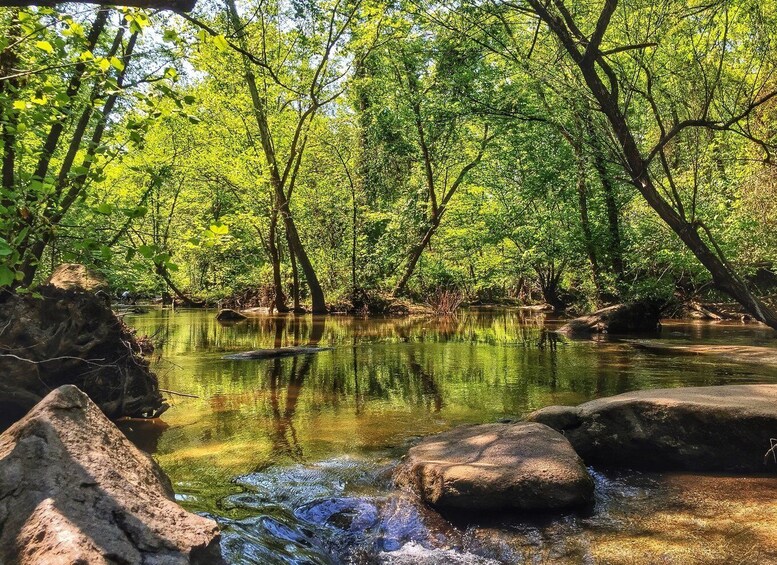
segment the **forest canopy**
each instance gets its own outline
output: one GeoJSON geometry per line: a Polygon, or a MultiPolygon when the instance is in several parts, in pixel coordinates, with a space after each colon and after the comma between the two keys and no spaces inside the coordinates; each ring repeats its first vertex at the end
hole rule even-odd
{"type": "Polygon", "coordinates": [[[82,262],[105,274],[114,289],[152,296],[167,291],[190,303],[219,300],[251,292],[278,310],[370,306],[400,295],[422,301],[445,288],[473,301],[545,301],[559,310],[573,304],[586,308],[626,300],[692,301],[700,297],[734,300],[754,318],[777,328],[769,296],[777,286],[777,169],[773,160],[777,138],[777,6],[774,0],[473,1],[377,0],[200,0],[190,13],[73,4],[3,8],[0,12],[0,138],[2,197],[0,204],[0,286],[25,293],[63,262],[82,262]]]}

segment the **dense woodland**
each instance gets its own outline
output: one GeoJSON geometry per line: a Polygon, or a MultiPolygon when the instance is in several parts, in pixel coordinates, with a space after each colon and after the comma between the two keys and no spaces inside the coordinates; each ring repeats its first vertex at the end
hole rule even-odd
{"type": "Polygon", "coordinates": [[[623,300],[716,298],[736,301],[755,318],[777,328],[777,315],[767,306],[777,253],[777,163],[777,2],[773,0],[578,0],[457,1],[396,0],[200,0],[192,13],[99,8],[83,4],[3,9],[0,13],[0,99],[1,123],[0,286],[27,293],[61,262],[83,262],[106,274],[113,288],[150,296],[168,292],[190,302],[248,295],[279,310],[371,307],[375,311],[393,296],[426,302],[443,288],[476,303],[511,300],[588,308],[623,300]]]}

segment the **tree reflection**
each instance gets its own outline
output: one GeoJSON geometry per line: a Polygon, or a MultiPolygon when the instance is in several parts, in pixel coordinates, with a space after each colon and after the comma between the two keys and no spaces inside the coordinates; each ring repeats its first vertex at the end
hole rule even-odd
{"type": "MultiPolygon", "coordinates": [[[[315,355],[304,355],[287,359],[273,359],[268,369],[271,428],[269,433],[274,457],[287,457],[295,461],[302,461],[303,453],[294,424],[294,419],[304,384],[311,371],[315,355]]],[[[293,346],[299,346],[307,325],[305,319],[296,316],[287,321],[285,317],[275,318],[275,348],[282,347],[284,330],[291,334],[293,346]]],[[[319,344],[323,336],[326,325],[326,318],[322,316],[314,316],[306,346],[315,346],[319,344]]]]}

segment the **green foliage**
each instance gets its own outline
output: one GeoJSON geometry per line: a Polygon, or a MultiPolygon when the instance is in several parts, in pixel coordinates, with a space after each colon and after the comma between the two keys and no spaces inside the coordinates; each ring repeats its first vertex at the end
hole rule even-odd
{"type": "MultiPolygon", "coordinates": [[[[0,142],[4,158],[0,208],[0,286],[28,286],[60,261],[80,261],[99,267],[115,286],[153,294],[169,289],[215,299],[248,287],[273,285],[273,265],[286,295],[298,275],[303,288],[314,271],[330,302],[348,302],[358,290],[387,293],[396,286],[424,235],[433,231],[408,282],[410,293],[420,297],[441,286],[456,286],[471,299],[545,299],[547,273],[559,274],[557,294],[592,305],[610,300],[662,296],[709,288],[710,275],[648,206],[623,171],[623,158],[576,66],[559,55],[557,39],[526,10],[497,3],[385,3],[375,0],[307,3],[251,0],[230,11],[224,2],[201,7],[190,19],[129,9],[111,11],[97,40],[89,44],[96,11],[71,14],[50,8],[4,9],[0,14],[0,142]],[[291,217],[313,270],[305,272],[288,242],[291,217]],[[51,148],[46,145],[58,123],[63,128],[51,148]],[[248,75],[257,81],[257,99],[247,87],[248,75]]],[[[654,156],[648,170],[663,196],[728,262],[746,275],[777,263],[777,173],[761,159],[772,152],[776,140],[775,101],[753,104],[776,90],[775,2],[736,1],[689,6],[679,1],[628,0],[616,11],[603,43],[620,89],[621,109],[645,155],[674,127],[699,117],[722,126],[681,128],[654,156]]],[[[582,34],[592,34],[601,6],[586,0],[573,6],[582,34]]]]}

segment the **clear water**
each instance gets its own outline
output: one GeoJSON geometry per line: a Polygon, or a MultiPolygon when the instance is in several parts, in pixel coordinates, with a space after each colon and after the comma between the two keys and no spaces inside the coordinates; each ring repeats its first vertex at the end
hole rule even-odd
{"type": "MultiPolygon", "coordinates": [[[[391,487],[391,469],[414,439],[464,423],[480,423],[519,418],[532,410],[552,404],[574,404],[635,389],[751,382],[777,382],[777,368],[737,363],[718,357],[655,354],[616,340],[567,341],[546,332],[559,323],[523,310],[469,310],[452,319],[264,316],[226,327],[215,321],[215,311],[156,310],[127,316],[124,320],[159,343],[153,360],[162,388],[198,397],[171,396],[172,407],[163,417],[164,425],[132,423],[127,432],[141,447],[153,453],[173,481],[180,502],[189,509],[214,516],[225,529],[224,554],[230,563],[370,563],[410,541],[428,548],[450,548],[507,563],[686,563],[777,562],[777,486],[772,478],[736,478],[692,475],[616,474],[597,469],[597,504],[591,513],[556,516],[440,517],[391,487]],[[332,348],[314,355],[262,361],[223,360],[224,354],[252,349],[311,344],[332,348]]],[[[672,323],[664,325],[660,339],[681,343],[760,345],[777,347],[770,330],[734,324],[672,323]]]]}

